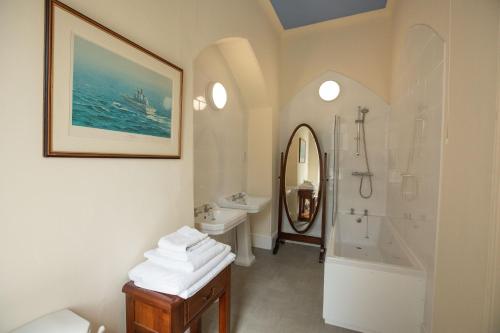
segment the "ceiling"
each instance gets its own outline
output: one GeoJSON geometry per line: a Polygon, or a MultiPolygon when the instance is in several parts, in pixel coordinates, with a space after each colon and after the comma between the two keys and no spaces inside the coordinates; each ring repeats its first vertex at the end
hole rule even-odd
{"type": "Polygon", "coordinates": [[[284,29],[290,29],[312,24],[366,12],[385,8],[388,0],[270,0],[275,11],[284,29]]]}

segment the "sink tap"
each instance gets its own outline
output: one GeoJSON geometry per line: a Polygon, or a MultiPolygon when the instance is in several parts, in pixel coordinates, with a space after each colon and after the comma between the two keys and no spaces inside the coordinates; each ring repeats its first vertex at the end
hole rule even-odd
{"type": "Polygon", "coordinates": [[[194,216],[195,218],[199,216],[198,215],[202,213],[202,211],[201,207],[197,207],[195,208],[194,209],[194,216]]]}
{"type": "Polygon", "coordinates": [[[203,207],[204,219],[207,220],[211,220],[211,221],[215,220],[214,208],[213,206],[209,204],[205,204],[203,207]]]}

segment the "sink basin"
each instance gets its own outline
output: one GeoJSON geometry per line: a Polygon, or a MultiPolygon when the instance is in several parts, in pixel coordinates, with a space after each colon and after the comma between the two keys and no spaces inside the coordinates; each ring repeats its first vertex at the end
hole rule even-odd
{"type": "Polygon", "coordinates": [[[246,211],[248,213],[257,213],[262,211],[270,201],[270,198],[264,197],[250,196],[243,192],[219,199],[218,203],[220,207],[242,210],[246,211]]]}
{"type": "Polygon", "coordinates": [[[222,208],[215,205],[210,205],[208,211],[209,212],[198,213],[195,219],[196,228],[202,232],[211,235],[218,235],[223,234],[239,225],[247,220],[247,212],[243,210],[222,208]]]}
{"type": "Polygon", "coordinates": [[[235,228],[236,228],[237,246],[235,265],[250,266],[255,261],[255,257],[252,252],[252,248],[250,226],[247,216],[247,211],[245,210],[229,208],[222,208],[212,202],[199,207],[195,208],[194,212],[196,228],[202,232],[213,236],[223,234],[235,228]]]}

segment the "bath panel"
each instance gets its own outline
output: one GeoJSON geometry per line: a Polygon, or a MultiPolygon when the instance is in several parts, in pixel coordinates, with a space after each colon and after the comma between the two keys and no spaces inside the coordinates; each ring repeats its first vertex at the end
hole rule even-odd
{"type": "Polygon", "coordinates": [[[421,332],[425,298],[426,275],[420,263],[402,241],[397,232],[386,217],[340,214],[332,233],[328,247],[325,267],[323,317],[326,323],[363,332],[378,333],[414,333],[421,332]]]}

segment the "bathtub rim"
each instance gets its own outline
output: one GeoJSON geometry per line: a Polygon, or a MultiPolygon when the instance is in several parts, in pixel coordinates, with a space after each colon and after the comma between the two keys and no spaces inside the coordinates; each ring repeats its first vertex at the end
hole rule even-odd
{"type": "Polygon", "coordinates": [[[363,268],[365,269],[381,271],[389,273],[394,273],[414,276],[425,280],[426,275],[425,271],[416,268],[411,266],[406,266],[377,262],[364,261],[362,260],[349,258],[347,257],[334,256],[332,257],[326,257],[325,262],[331,264],[337,264],[347,266],[363,268]]]}
{"type": "MultiPolygon", "coordinates": [[[[333,263],[351,266],[363,267],[363,268],[380,270],[395,273],[406,274],[424,278],[426,277],[426,272],[422,264],[408,246],[397,230],[394,226],[390,217],[378,215],[367,215],[369,216],[381,218],[381,223],[387,223],[393,235],[403,252],[409,259],[411,266],[398,265],[382,262],[367,261],[349,257],[342,256],[335,253],[335,234],[336,230],[335,225],[331,228],[330,236],[328,240],[327,250],[325,263],[333,263]]],[[[339,212],[339,214],[351,216],[365,216],[361,214],[343,214],[339,212]]]]}

